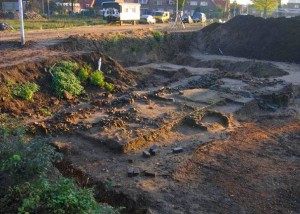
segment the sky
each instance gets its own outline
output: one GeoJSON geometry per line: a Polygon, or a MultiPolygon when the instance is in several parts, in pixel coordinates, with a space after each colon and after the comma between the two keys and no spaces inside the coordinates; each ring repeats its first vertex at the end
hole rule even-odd
{"type": "MultiPolygon", "coordinates": [[[[249,0],[237,0],[237,3],[239,4],[248,5],[246,4],[251,4],[251,1],[249,0]]],[[[288,0],[282,0],[282,4],[286,4],[288,0]]],[[[232,3],[234,0],[231,0],[232,3]]]]}

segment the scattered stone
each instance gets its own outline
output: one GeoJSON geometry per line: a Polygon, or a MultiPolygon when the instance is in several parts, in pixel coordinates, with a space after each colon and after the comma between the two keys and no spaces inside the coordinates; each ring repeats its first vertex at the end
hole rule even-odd
{"type": "Polygon", "coordinates": [[[129,169],[128,167],[127,175],[128,173],[128,177],[133,177],[133,174],[134,170],[131,166],[129,169]]]}
{"type": "Polygon", "coordinates": [[[72,94],[71,94],[65,90],[64,89],[64,94],[63,94],[66,99],[69,100],[73,99],[73,98],[72,94]]]}
{"type": "Polygon", "coordinates": [[[152,145],[150,149],[149,150],[149,151],[151,155],[155,155],[160,152],[159,147],[155,144],[153,145],[152,145]]]}
{"type": "Polygon", "coordinates": [[[128,177],[132,177],[137,176],[140,174],[140,170],[137,168],[129,167],[127,173],[128,173],[128,177]]]}
{"type": "Polygon", "coordinates": [[[143,150],[143,157],[149,158],[150,156],[151,158],[151,155],[149,151],[145,150],[144,152],[143,150]]]}
{"type": "Polygon", "coordinates": [[[140,170],[137,168],[136,167],[133,171],[133,176],[138,176],[140,174],[140,170]]]}
{"type": "Polygon", "coordinates": [[[128,159],[128,163],[133,163],[133,159],[128,159]]]}
{"type": "Polygon", "coordinates": [[[173,153],[176,153],[174,154],[179,153],[183,152],[183,148],[181,147],[177,147],[173,149],[173,153]]]}
{"type": "Polygon", "coordinates": [[[148,171],[145,171],[144,174],[145,176],[150,177],[156,177],[156,173],[148,171]]]}

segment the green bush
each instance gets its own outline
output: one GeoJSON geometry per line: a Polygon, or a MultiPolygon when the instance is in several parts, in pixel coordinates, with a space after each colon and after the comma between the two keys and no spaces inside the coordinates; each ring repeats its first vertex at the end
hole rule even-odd
{"type": "Polygon", "coordinates": [[[107,205],[97,203],[95,200],[91,189],[78,189],[74,181],[66,178],[61,178],[54,183],[51,183],[48,179],[41,177],[36,182],[23,184],[16,187],[11,190],[9,198],[13,198],[13,197],[22,199],[22,205],[18,209],[19,213],[48,213],[69,214],[78,213],[101,214],[99,213],[108,214],[115,214],[120,212],[107,205]]]}
{"type": "Polygon", "coordinates": [[[87,65],[84,65],[84,66],[80,68],[77,74],[77,76],[81,83],[86,83],[86,81],[87,81],[92,70],[91,66],[87,65]]]}
{"type": "Polygon", "coordinates": [[[61,155],[55,151],[54,147],[50,146],[46,139],[34,139],[27,142],[25,136],[26,128],[17,124],[17,123],[3,115],[2,114],[0,124],[0,142],[0,162],[1,170],[7,170],[10,174],[25,178],[26,177],[30,177],[44,173],[53,166],[52,163],[57,161],[61,159],[61,155]]]}
{"type": "Polygon", "coordinates": [[[39,86],[37,84],[33,83],[28,83],[24,84],[21,84],[13,86],[12,91],[13,95],[19,97],[28,101],[32,100],[33,97],[35,93],[39,90],[39,86]]]}
{"type": "Polygon", "coordinates": [[[90,78],[90,82],[93,86],[94,85],[98,86],[103,87],[105,86],[104,75],[102,72],[97,70],[98,71],[94,71],[91,75],[90,78]]]}
{"type": "Polygon", "coordinates": [[[161,32],[157,31],[153,31],[152,34],[154,39],[158,42],[162,40],[163,36],[163,34],[161,32]]]}
{"type": "Polygon", "coordinates": [[[114,89],[114,85],[110,83],[106,82],[105,83],[105,89],[110,92],[112,92],[114,89]]]}
{"type": "Polygon", "coordinates": [[[77,64],[72,62],[60,61],[53,69],[53,78],[52,83],[55,91],[58,97],[61,98],[63,97],[65,91],[69,92],[72,95],[76,97],[83,93],[84,89],[80,82],[76,77],[73,71],[77,68],[77,64]]]}

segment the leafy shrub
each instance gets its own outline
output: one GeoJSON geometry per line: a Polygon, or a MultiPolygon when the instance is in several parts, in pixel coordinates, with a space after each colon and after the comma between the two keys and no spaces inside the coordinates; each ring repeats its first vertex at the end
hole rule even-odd
{"type": "Polygon", "coordinates": [[[87,81],[92,70],[91,66],[89,65],[84,65],[84,66],[80,68],[77,74],[77,76],[81,83],[85,83],[87,81]]]}
{"type": "Polygon", "coordinates": [[[98,71],[95,71],[91,74],[90,79],[91,84],[94,85],[98,86],[103,87],[105,86],[104,75],[102,72],[97,70],[98,71]]]}
{"type": "Polygon", "coordinates": [[[13,87],[12,92],[15,96],[19,97],[28,101],[32,100],[33,97],[35,93],[39,90],[39,86],[37,84],[33,83],[27,83],[25,84],[21,84],[14,86],[13,87]]]}
{"type": "Polygon", "coordinates": [[[157,31],[153,31],[152,34],[154,39],[158,42],[162,40],[163,36],[163,34],[161,32],[157,31]]]}
{"type": "Polygon", "coordinates": [[[7,170],[11,174],[21,177],[29,177],[44,173],[45,172],[52,167],[52,163],[61,159],[61,155],[55,151],[54,147],[50,146],[45,139],[34,139],[27,142],[25,136],[26,128],[18,124],[17,121],[14,121],[8,118],[4,115],[1,116],[0,131],[1,134],[0,139],[0,162],[1,170],[7,170]]]}
{"type": "Polygon", "coordinates": [[[53,69],[53,78],[52,82],[54,89],[56,93],[59,98],[62,98],[65,90],[66,91],[70,93],[70,94],[76,97],[80,95],[84,90],[83,86],[81,85],[79,80],[78,80],[73,72],[77,68],[77,64],[72,62],[60,61],[53,69]]]}
{"type": "Polygon", "coordinates": [[[41,177],[35,182],[17,186],[11,190],[9,198],[12,198],[12,196],[22,199],[22,205],[18,208],[19,213],[48,213],[71,214],[75,213],[104,214],[116,214],[120,212],[107,205],[97,203],[94,198],[91,189],[78,189],[74,181],[66,178],[61,178],[54,183],[51,183],[48,179],[41,177]]]}
{"type": "Polygon", "coordinates": [[[114,89],[114,85],[110,83],[106,82],[105,83],[105,89],[110,92],[112,92],[114,89]]]}

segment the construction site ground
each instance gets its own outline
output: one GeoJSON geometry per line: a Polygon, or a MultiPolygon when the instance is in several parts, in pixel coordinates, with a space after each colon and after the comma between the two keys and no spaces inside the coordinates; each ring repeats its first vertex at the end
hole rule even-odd
{"type": "Polygon", "coordinates": [[[197,24],[183,29],[174,30],[165,25],[147,26],[103,27],[96,29],[89,27],[58,31],[37,31],[29,33],[30,42],[23,48],[18,47],[16,33],[0,34],[0,86],[1,90],[0,113],[6,113],[22,121],[29,126],[32,135],[51,137],[51,144],[64,154],[64,159],[57,167],[61,174],[74,178],[81,187],[93,187],[98,202],[106,202],[117,207],[125,207],[124,213],[194,214],[203,213],[298,213],[300,209],[300,72],[300,65],[292,62],[279,62],[210,54],[193,48],[194,37],[200,28],[197,24]],[[58,60],[71,60],[79,64],[90,63],[95,69],[100,56],[102,60],[102,69],[108,81],[114,83],[117,89],[113,94],[97,87],[87,86],[84,96],[68,100],[56,98],[51,88],[51,76],[48,69],[58,60]],[[5,93],[5,85],[8,80],[15,82],[35,81],[41,88],[31,103],[18,99],[10,100],[5,93]],[[153,38],[153,30],[163,31],[164,38],[158,41],[153,38]],[[147,151],[152,147],[158,149],[148,157],[147,151]],[[51,113],[46,116],[44,108],[51,113]]]}

